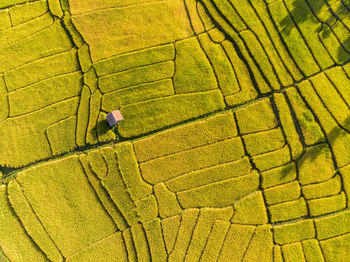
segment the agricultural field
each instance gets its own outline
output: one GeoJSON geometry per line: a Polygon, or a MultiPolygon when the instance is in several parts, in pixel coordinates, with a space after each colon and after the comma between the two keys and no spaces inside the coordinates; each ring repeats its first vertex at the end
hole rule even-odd
{"type": "Polygon", "coordinates": [[[47,261],[88,262],[156,261],[283,262],[350,262],[350,0],[0,0],[0,261],[27,262],[47,261]],[[108,126],[106,114],[119,109],[124,119],[113,129],[108,126]]]}

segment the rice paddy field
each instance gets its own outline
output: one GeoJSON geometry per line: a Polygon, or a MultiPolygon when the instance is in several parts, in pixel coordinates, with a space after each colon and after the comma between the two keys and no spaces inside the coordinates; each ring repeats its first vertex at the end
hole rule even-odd
{"type": "Polygon", "coordinates": [[[49,261],[86,262],[161,261],[256,262],[350,262],[350,0],[0,0],[0,262],[29,262],[49,261]],[[108,126],[106,114],[119,109],[124,119],[114,129],[108,126]]]}

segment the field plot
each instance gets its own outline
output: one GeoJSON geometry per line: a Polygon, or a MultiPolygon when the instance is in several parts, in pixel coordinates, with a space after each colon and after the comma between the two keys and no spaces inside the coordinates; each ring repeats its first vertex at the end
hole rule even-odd
{"type": "Polygon", "coordinates": [[[110,261],[229,261],[262,262],[304,261],[349,262],[350,256],[350,0],[19,0],[0,0],[0,261],[65,261],[69,262],[110,261]],[[118,109],[124,118],[114,130],[107,125],[106,114],[118,109]]]}

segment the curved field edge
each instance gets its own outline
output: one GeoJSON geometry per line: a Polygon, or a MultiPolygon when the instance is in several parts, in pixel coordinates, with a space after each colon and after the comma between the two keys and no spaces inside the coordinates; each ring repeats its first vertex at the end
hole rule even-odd
{"type": "Polygon", "coordinates": [[[349,138],[349,3],[345,1],[250,1],[166,1],[61,1],[19,1],[14,2],[3,1],[0,13],[2,46],[0,56],[3,63],[0,67],[0,135],[0,158],[4,179],[1,188],[0,246],[5,259],[13,261],[51,260],[94,261],[97,256],[103,261],[179,261],[237,261],[279,261],[288,260],[345,261],[349,244],[350,143],[349,138]],[[117,137],[106,125],[105,114],[119,108],[125,117],[118,129],[118,143],[113,142],[117,137]],[[17,232],[12,238],[7,232],[17,232]],[[131,29],[133,34],[125,36],[131,29]]]}

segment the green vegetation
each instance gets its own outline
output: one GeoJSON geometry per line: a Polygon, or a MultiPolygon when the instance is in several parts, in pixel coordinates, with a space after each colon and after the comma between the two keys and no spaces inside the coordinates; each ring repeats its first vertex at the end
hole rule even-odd
{"type": "Polygon", "coordinates": [[[277,122],[276,117],[272,109],[271,104],[269,99],[264,99],[236,111],[235,115],[237,118],[239,129],[241,134],[247,134],[271,129],[277,126],[277,122]]]}
{"type": "Polygon", "coordinates": [[[335,177],[325,182],[323,182],[306,186],[304,186],[302,190],[304,195],[306,199],[312,199],[321,197],[330,196],[337,194],[341,191],[341,181],[340,176],[335,176],[335,177]]]}
{"type": "Polygon", "coordinates": [[[225,97],[225,101],[228,106],[233,106],[242,104],[252,100],[257,96],[257,92],[254,87],[254,85],[249,73],[248,69],[246,65],[238,55],[233,45],[230,41],[224,41],[222,44],[223,49],[229,58],[231,65],[234,65],[234,70],[237,80],[239,87],[239,91],[235,94],[229,95],[225,97]]]}
{"type": "MultiPolygon", "coordinates": [[[[130,1],[129,7],[127,2],[119,3],[96,1],[99,3],[92,2],[94,7],[88,7],[89,10],[95,8],[99,11],[85,13],[84,8],[75,3],[80,1],[75,0],[71,1],[72,5],[71,9],[72,15],[72,21],[76,28],[82,35],[84,39],[90,48],[92,61],[96,62],[113,56],[172,42],[176,40],[185,38],[193,35],[189,22],[185,14],[186,10],[182,1],[171,1],[163,3],[157,1],[151,4],[144,4],[135,5],[136,1],[130,1]],[[111,10],[103,10],[103,6],[109,7],[112,6],[127,6],[123,8],[115,8],[111,10]],[[130,30],[135,33],[123,36],[124,32],[128,32],[130,30]],[[176,13],[174,19],[169,20],[168,17],[172,17],[176,13]],[[73,14],[82,12],[81,16],[73,14]],[[120,44],[115,45],[116,41],[120,44]],[[111,46],[116,48],[109,48],[111,46]]],[[[140,3],[149,1],[143,0],[140,3]]]]}
{"type": "Polygon", "coordinates": [[[175,65],[176,70],[174,76],[174,88],[176,93],[188,93],[202,91],[206,91],[211,90],[217,88],[218,83],[216,81],[214,72],[198,40],[195,37],[176,42],[175,47],[176,52],[175,65]]]}
{"type": "MultiPolygon", "coordinates": [[[[292,58],[301,70],[303,74],[308,76],[320,70],[313,57],[308,47],[304,41],[302,36],[299,32],[298,27],[295,26],[293,19],[288,13],[288,11],[283,1],[275,1],[269,5],[268,9],[271,14],[273,21],[276,25],[279,32],[283,32],[281,33],[282,39],[286,44],[292,56],[292,58]],[[309,61],[305,64],[304,61],[309,61]]],[[[305,11],[298,8],[299,12],[305,12],[305,11]]],[[[302,2],[304,1],[297,0],[294,2],[302,2]]]]}
{"type": "Polygon", "coordinates": [[[245,250],[246,250],[253,235],[255,233],[256,227],[248,225],[231,224],[231,225],[227,233],[227,235],[223,244],[221,253],[219,257],[218,261],[226,261],[227,258],[232,258],[232,260],[240,261],[244,256],[245,250]]]}
{"type": "Polygon", "coordinates": [[[315,220],[315,224],[317,232],[320,240],[344,234],[349,231],[349,225],[350,215],[349,211],[345,211],[337,214],[331,215],[321,218],[315,220]]]}
{"type": "Polygon", "coordinates": [[[75,72],[67,75],[61,76],[26,87],[19,89],[9,93],[8,97],[9,101],[10,113],[10,117],[22,115],[40,109],[57,102],[56,94],[60,94],[59,100],[66,100],[73,97],[77,97],[79,95],[81,88],[81,76],[80,72],[75,72]],[[29,100],[28,97],[30,97],[34,100],[29,100]],[[69,85],[69,89],[65,88],[69,85]]]}
{"type": "Polygon", "coordinates": [[[95,257],[98,256],[101,261],[111,261],[116,259],[119,261],[127,261],[127,254],[124,245],[122,236],[120,232],[118,232],[100,241],[95,243],[83,250],[69,257],[67,260],[71,262],[78,261],[94,261],[95,258],[91,256],[93,253],[95,257]]]}
{"type": "Polygon", "coordinates": [[[272,235],[271,226],[267,225],[257,226],[256,228],[253,236],[246,251],[243,261],[247,262],[250,261],[256,261],[260,259],[264,261],[271,261],[272,259],[272,253],[273,245],[272,240],[273,236],[272,235]]]}
{"type": "Polygon", "coordinates": [[[37,27],[42,24],[45,29],[41,28],[34,32],[29,32],[26,30],[19,32],[26,35],[18,36],[15,34],[9,38],[12,43],[8,46],[12,48],[4,48],[0,50],[0,57],[3,62],[0,68],[0,72],[3,72],[12,69],[29,62],[65,51],[66,51],[73,47],[70,41],[64,30],[58,21],[52,22],[52,18],[48,17],[50,20],[45,23],[45,21],[38,23],[37,27]],[[24,37],[28,35],[31,37],[24,37]]]}
{"type": "Polygon", "coordinates": [[[289,147],[285,146],[277,150],[255,156],[252,158],[254,163],[259,170],[262,171],[274,168],[285,164],[289,162],[290,160],[290,152],[289,147]]]}
{"type": "Polygon", "coordinates": [[[171,261],[178,261],[179,258],[181,258],[185,257],[187,248],[191,239],[192,233],[196,223],[198,215],[199,215],[199,210],[197,209],[187,209],[182,213],[180,225],[179,225],[177,234],[173,249],[168,258],[170,262],[171,261]]]}
{"type": "MultiPolygon", "coordinates": [[[[214,30],[209,31],[210,36],[207,34],[201,34],[198,38],[202,47],[206,54],[213,68],[216,78],[217,76],[218,87],[221,89],[224,96],[230,95],[239,92],[239,88],[238,84],[233,67],[231,65],[229,59],[225,53],[223,48],[218,44],[213,43],[211,39],[216,37],[223,41],[222,37],[222,32],[217,29],[212,29],[214,30]]],[[[198,85],[198,82],[195,84],[198,85]]]]}
{"type": "Polygon", "coordinates": [[[274,102],[276,105],[285,136],[291,150],[292,159],[295,160],[302,154],[303,148],[302,144],[300,140],[299,135],[294,124],[292,115],[291,114],[291,110],[288,105],[286,99],[284,95],[280,93],[276,93],[275,95],[274,93],[274,102]]]}
{"type": "Polygon", "coordinates": [[[306,106],[299,95],[295,88],[291,88],[286,91],[287,96],[292,106],[294,111],[303,135],[304,140],[306,145],[312,145],[320,142],[324,142],[324,135],[323,135],[319,125],[316,122],[314,116],[310,110],[306,106]]]}
{"type": "Polygon", "coordinates": [[[264,189],[264,194],[266,201],[267,204],[271,205],[279,203],[284,202],[295,200],[299,198],[301,193],[300,186],[297,180],[292,182],[281,185],[269,188],[265,190],[264,189]]]}
{"type": "MultiPolygon", "coordinates": [[[[101,205],[89,184],[86,178],[77,156],[72,156],[67,158],[58,160],[28,169],[17,176],[17,189],[22,191],[23,198],[27,200],[25,203],[16,197],[20,195],[14,193],[9,197],[12,205],[21,205],[25,204],[29,207],[25,209],[19,206],[14,210],[18,213],[28,211],[32,212],[35,219],[26,218],[25,214],[19,216],[22,221],[28,228],[32,228],[31,224],[35,222],[43,228],[42,232],[47,234],[47,239],[43,239],[38,235],[42,241],[36,241],[39,246],[47,246],[49,237],[54,241],[61,253],[65,257],[74,253],[80,249],[114,232],[116,228],[113,222],[101,205]],[[64,227],[65,231],[57,230],[57,227],[64,227]],[[37,187],[45,189],[37,192],[37,187]],[[73,188],[68,185],[77,185],[73,188]],[[66,238],[67,234],[72,237],[66,238]],[[69,187],[69,191],[65,190],[69,187]]],[[[10,187],[15,189],[16,184],[10,183],[10,187]]],[[[34,229],[33,236],[40,232],[34,229]]]]}
{"type": "Polygon", "coordinates": [[[237,160],[242,157],[244,153],[242,144],[240,138],[234,138],[222,141],[213,144],[200,147],[165,156],[157,158],[141,164],[140,168],[144,178],[148,182],[154,184],[158,183],[192,171],[237,160]],[[210,159],[208,159],[208,155],[212,155],[210,159]]]}
{"type": "Polygon", "coordinates": [[[102,105],[102,110],[108,112],[112,111],[116,108],[120,108],[126,105],[153,99],[161,97],[173,95],[174,91],[173,85],[171,79],[165,79],[149,83],[136,85],[126,88],[108,93],[103,96],[102,105]]]}
{"type": "Polygon", "coordinates": [[[197,260],[205,254],[200,254],[205,252],[206,246],[210,238],[210,236],[214,231],[215,224],[218,222],[222,222],[227,225],[229,224],[228,220],[232,215],[233,211],[232,208],[215,209],[209,208],[201,208],[200,211],[195,227],[194,227],[190,243],[189,243],[185,258],[186,261],[190,261],[197,260]]]}
{"type": "Polygon", "coordinates": [[[267,188],[292,181],[296,179],[297,174],[295,165],[292,163],[289,164],[281,167],[274,168],[270,170],[263,172],[262,173],[262,186],[263,188],[267,188]]]}
{"type": "Polygon", "coordinates": [[[0,1],[0,261],[175,261],[265,262],[300,261],[348,261],[350,242],[350,12],[350,1],[302,0],[197,0],[12,0],[0,1]],[[107,113],[119,109],[124,119],[112,128],[106,120],[107,113]]]}
{"type": "MultiPolygon", "coordinates": [[[[31,62],[9,71],[5,72],[4,76],[6,81],[6,85],[9,91],[13,91],[17,89],[31,85],[41,81],[45,82],[46,79],[55,79],[54,77],[64,76],[75,71],[79,70],[79,64],[78,64],[76,51],[73,47],[71,50],[45,58],[31,62]],[[32,70],[38,70],[38,73],[32,74],[32,70]],[[58,68],[57,64],[61,65],[58,68]]],[[[70,91],[69,88],[66,92],[70,91]]]]}
{"type": "Polygon", "coordinates": [[[261,191],[257,191],[241,199],[235,203],[234,208],[234,214],[232,220],[233,223],[242,224],[247,224],[254,225],[265,224],[269,221],[266,213],[266,209],[263,197],[261,191]]]}
{"type": "Polygon", "coordinates": [[[53,155],[58,155],[74,149],[76,146],[75,140],[74,138],[75,134],[76,122],[76,118],[75,116],[73,117],[67,118],[48,127],[46,130],[47,137],[52,151],[53,155]]]}
{"type": "MultiPolygon", "coordinates": [[[[21,22],[30,18],[38,16],[43,13],[38,11],[42,9],[43,7],[44,11],[47,11],[47,5],[45,2],[41,1],[36,1],[32,2],[34,0],[5,0],[1,2],[0,8],[11,7],[10,10],[11,16],[17,17],[21,17],[23,19],[21,22]],[[24,11],[30,11],[30,14],[26,12],[24,11]],[[22,5],[17,5],[19,4],[24,4],[22,5]]],[[[12,20],[12,21],[14,25],[19,24],[18,22],[13,22],[17,20],[12,20]]]]}
{"type": "Polygon", "coordinates": [[[300,242],[299,244],[298,242],[296,243],[289,244],[282,246],[283,257],[284,257],[286,262],[298,261],[302,262],[306,262],[303,252],[302,246],[300,242]]]}
{"type": "Polygon", "coordinates": [[[255,133],[253,134],[244,135],[243,138],[247,151],[247,153],[251,155],[252,156],[276,150],[280,148],[285,144],[284,137],[280,129],[273,129],[268,131],[255,133]]]}
{"type": "Polygon", "coordinates": [[[302,157],[298,162],[299,172],[299,179],[301,184],[303,185],[312,183],[321,182],[325,181],[329,179],[333,176],[335,172],[334,167],[331,161],[332,161],[330,157],[331,153],[327,145],[322,144],[312,147],[308,148],[305,153],[302,157]]]}
{"type": "Polygon", "coordinates": [[[350,234],[345,234],[345,235],[335,238],[323,241],[320,242],[321,247],[326,261],[340,261],[345,262],[347,258],[347,253],[349,249],[350,245],[350,234]]]}
{"type": "Polygon", "coordinates": [[[276,226],[274,228],[274,238],[276,243],[280,245],[282,245],[290,243],[308,239],[312,239],[315,238],[315,230],[314,225],[312,220],[303,220],[303,221],[287,224],[276,226]]]}
{"type": "Polygon", "coordinates": [[[121,107],[121,112],[126,119],[120,123],[119,128],[120,135],[127,138],[143,134],[187,120],[202,116],[206,114],[224,109],[224,103],[221,95],[219,91],[212,91],[189,94],[177,95],[170,97],[160,98],[121,107]],[[156,115],[152,114],[157,111],[156,115]]]}
{"type": "Polygon", "coordinates": [[[179,204],[176,197],[175,193],[171,192],[163,183],[158,183],[158,184],[154,186],[155,195],[157,199],[159,216],[162,218],[170,217],[181,213],[182,209],[179,204]]]}
{"type": "Polygon", "coordinates": [[[269,211],[271,215],[271,221],[273,222],[284,221],[297,218],[302,217],[307,215],[307,209],[306,202],[303,198],[299,198],[298,200],[291,201],[279,204],[273,205],[269,207],[269,211]]]}
{"type": "Polygon", "coordinates": [[[103,93],[106,93],[123,88],[145,83],[151,82],[172,77],[174,73],[174,62],[170,61],[148,65],[143,67],[139,67],[112,74],[101,77],[98,81],[99,87],[103,93]]]}
{"type": "Polygon", "coordinates": [[[0,218],[1,216],[0,225],[1,231],[0,244],[2,248],[3,252],[7,254],[7,256],[16,261],[23,261],[28,260],[35,259],[35,261],[45,261],[46,259],[45,255],[37,247],[32,239],[28,237],[27,233],[22,226],[20,220],[16,216],[16,215],[11,208],[6,192],[6,186],[0,186],[0,190],[1,198],[0,196],[1,205],[0,218]]]}
{"type": "Polygon", "coordinates": [[[234,178],[217,182],[212,184],[192,189],[186,191],[182,191],[177,194],[180,203],[184,208],[197,207],[224,207],[229,205],[233,203],[237,200],[248,194],[257,190],[259,185],[259,176],[255,171],[247,175],[238,178],[234,178]]]}
{"type": "Polygon", "coordinates": [[[317,216],[334,212],[340,210],[345,209],[346,205],[346,200],[344,192],[341,192],[341,193],[337,195],[324,198],[315,199],[311,200],[308,201],[308,205],[310,210],[310,215],[313,216],[317,216]]]}
{"type": "Polygon", "coordinates": [[[315,239],[311,239],[313,240],[307,240],[302,242],[303,249],[306,259],[312,261],[324,261],[323,255],[321,249],[319,245],[319,242],[315,239]]]}
{"type": "Polygon", "coordinates": [[[190,172],[176,177],[166,181],[166,185],[173,191],[177,192],[209,184],[214,182],[241,176],[246,175],[250,172],[250,164],[247,158],[244,158],[239,160],[227,163],[220,164],[215,166],[190,172]]]}
{"type": "Polygon", "coordinates": [[[237,133],[236,125],[234,121],[232,113],[229,111],[224,112],[211,117],[178,127],[161,132],[148,137],[137,140],[134,143],[135,151],[138,161],[143,162],[159,157],[202,146],[235,137],[237,133]],[[197,134],[194,136],[191,134],[197,134]]]}

